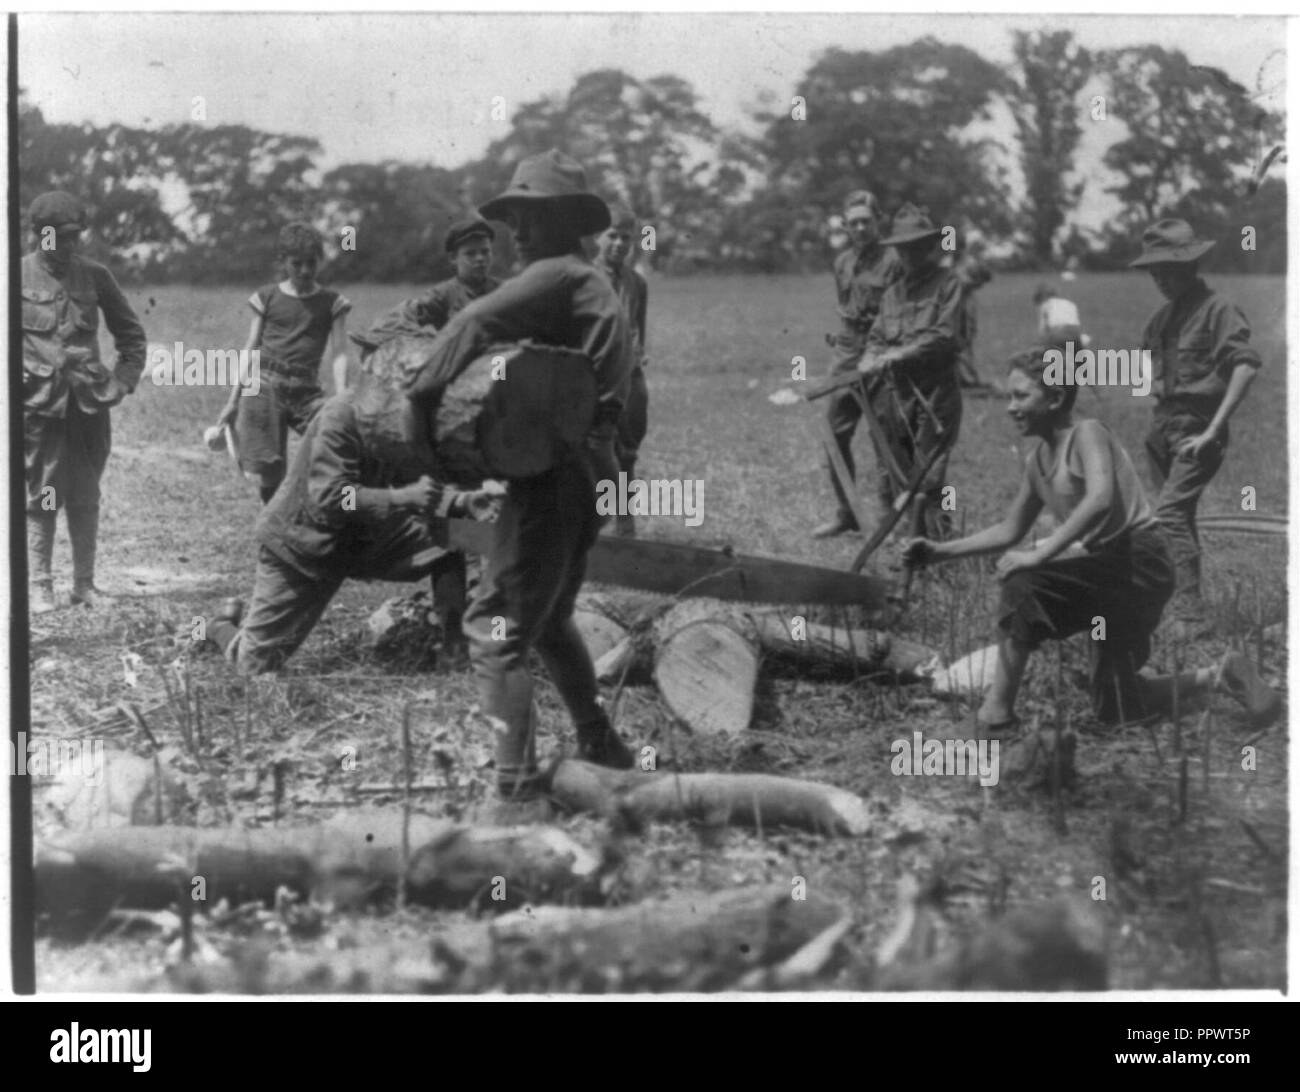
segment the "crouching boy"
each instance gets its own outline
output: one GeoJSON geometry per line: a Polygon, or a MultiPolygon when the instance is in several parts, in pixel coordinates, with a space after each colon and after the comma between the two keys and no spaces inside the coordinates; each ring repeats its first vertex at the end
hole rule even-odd
{"type": "Polygon", "coordinates": [[[1127,452],[1103,423],[1092,419],[1071,420],[1077,387],[1045,383],[1044,349],[1034,348],[1012,358],[1008,383],[1008,412],[1018,431],[1029,439],[1024,478],[1007,514],[1000,523],[965,538],[941,543],[922,538],[908,542],[903,560],[910,566],[1007,550],[996,565],[1002,588],[998,611],[999,653],[994,680],[976,717],[982,735],[997,736],[1015,729],[1014,704],[1029,655],[1045,641],[1096,629],[1098,618],[1105,620],[1105,639],[1091,640],[1091,696],[1096,717],[1106,724],[1170,712],[1176,687],[1183,701],[1218,689],[1241,701],[1256,724],[1270,723],[1280,712],[1280,696],[1264,684],[1245,657],[1230,651],[1217,667],[1207,667],[1175,677],[1138,675],[1150,655],[1150,639],[1175,588],[1174,569],[1166,543],[1127,452]],[[1059,521],[1055,531],[1030,548],[1014,550],[1044,508],[1059,521]]]}
{"type": "Polygon", "coordinates": [[[220,615],[207,621],[206,634],[244,674],[277,671],[305,640],[345,579],[415,581],[429,575],[447,646],[459,647],[464,599],[464,555],[437,548],[427,519],[452,515],[486,516],[495,504],[491,491],[460,492],[438,481],[433,455],[414,421],[414,407],[396,385],[369,376],[356,390],[330,399],[313,420],[292,461],[287,479],[264,509],[257,525],[258,561],[252,599],[245,614],[241,601],[230,601],[220,615]]]}

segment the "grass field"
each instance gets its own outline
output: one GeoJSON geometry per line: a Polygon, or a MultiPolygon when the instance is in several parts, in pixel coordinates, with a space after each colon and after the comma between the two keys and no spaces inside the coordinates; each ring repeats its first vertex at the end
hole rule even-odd
{"type": "MultiPolygon", "coordinates": [[[[1112,986],[1128,989],[1284,986],[1287,825],[1285,729],[1257,738],[1228,703],[1214,705],[1210,717],[1099,734],[1090,719],[1085,694],[1067,681],[1086,663],[1080,638],[1061,653],[1035,657],[1020,705],[1025,721],[1066,718],[1081,731],[1078,786],[1059,795],[941,778],[894,778],[889,742],[969,714],[938,703],[923,690],[767,673],[756,723],[743,743],[685,739],[651,688],[628,688],[619,709],[619,728],[638,743],[672,741],[676,768],[757,770],[817,778],[860,792],[881,815],[881,834],[845,843],[786,833],[709,835],[655,826],[636,842],[621,898],[804,878],[851,903],[855,920],[848,957],[824,987],[871,988],[871,954],[894,920],[896,881],[905,873],[940,876],[948,894],[941,946],[993,912],[1066,892],[1085,897],[1104,876],[1112,986]],[[926,816],[916,837],[891,837],[904,804],[926,816]],[[1240,747],[1258,747],[1257,770],[1241,770],[1240,747]]],[[[833,325],[830,279],[791,277],[654,280],[650,306],[650,431],[638,469],[640,477],[703,479],[705,519],[698,529],[668,517],[644,521],[645,533],[846,568],[862,539],[811,540],[807,529],[830,512],[813,407],[773,404],[767,396],[791,383],[791,359],[803,355],[815,380],[829,363],[822,333],[833,325]]],[[[256,493],[199,441],[226,392],[152,386],[147,381],[114,415],[115,449],[105,477],[100,569],[108,579],[135,592],[101,612],[65,611],[35,621],[32,638],[34,730],[63,736],[87,732],[96,712],[126,698],[155,707],[154,732],[178,739],[180,716],[154,668],[177,656],[170,637],[227,595],[247,594],[253,570],[256,493]],[[124,684],[120,655],[131,648],[151,665],[134,691],[124,684]]],[[[195,822],[269,822],[272,767],[289,770],[282,821],[321,818],[352,789],[336,768],[341,747],[358,746],[368,783],[397,780],[397,729],[404,705],[415,701],[417,778],[439,777],[435,751],[449,748],[458,761],[445,793],[425,799],[430,812],[459,814],[484,793],[486,742],[459,731],[474,695],[467,675],[445,671],[399,674],[361,647],[368,611],[400,588],[348,585],[282,677],[254,681],[252,732],[236,750],[235,725],[246,717],[245,688],[215,655],[187,656],[208,724],[205,764],[217,775],[197,799],[195,822]],[[453,744],[432,742],[439,726],[457,730],[453,744]]],[[[1202,504],[1202,512],[1239,512],[1243,487],[1254,487],[1260,513],[1286,514],[1287,468],[1284,281],[1262,278],[1210,278],[1248,312],[1266,367],[1233,425],[1227,460],[1202,504]]],[[[1206,534],[1206,580],[1218,634],[1181,654],[1206,664],[1242,640],[1272,682],[1285,684],[1285,634],[1266,643],[1256,631],[1286,617],[1286,550],[1283,540],[1206,534]]],[[[917,579],[901,631],[953,657],[990,641],[997,590],[990,563],[972,561],[917,579]]],[[[950,473],[961,521],[972,530],[995,519],[1016,488],[1019,459],[1000,399],[969,399],[950,473]]],[[[153,343],[237,348],[246,333],[244,291],[160,287],[130,292],[153,343]]],[[[1135,274],[1080,278],[1069,287],[1096,345],[1132,347],[1158,297],[1148,278],[1135,274]]],[[[977,363],[986,376],[1001,378],[1001,360],[1033,336],[1032,277],[1008,274],[981,291],[977,363]]],[[[72,949],[43,938],[37,958],[43,989],[65,989],[108,967],[162,965],[160,941],[118,939],[72,949]]],[[[1141,446],[1152,404],[1123,390],[1081,391],[1078,411],[1107,421],[1145,472],[1141,446]]],[[[353,286],[354,329],[410,293],[401,287],[353,286]]],[[[573,741],[552,689],[542,684],[542,754],[573,741]]],[[[428,918],[407,910],[383,928],[417,932],[428,918]]],[[[109,741],[147,754],[145,742],[123,724],[109,741]]],[[[598,824],[578,817],[563,824],[579,838],[599,839],[598,824]]],[[[1152,667],[1171,667],[1176,648],[1158,636],[1152,667]]],[[[865,434],[859,434],[860,466],[870,467],[865,434]]],[[[66,588],[66,542],[55,558],[66,588]]]]}

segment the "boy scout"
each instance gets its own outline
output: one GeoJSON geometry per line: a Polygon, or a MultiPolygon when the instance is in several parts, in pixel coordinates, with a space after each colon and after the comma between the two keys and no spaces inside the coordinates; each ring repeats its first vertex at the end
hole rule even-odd
{"type": "MultiPolygon", "coordinates": [[[[839,255],[833,263],[840,327],[836,335],[827,337],[838,354],[831,370],[832,377],[853,371],[866,345],[866,339],[876,318],[884,291],[902,273],[897,256],[880,242],[880,211],[874,194],[860,190],[850,194],[846,200],[844,215],[852,246],[839,255]]],[[[853,475],[855,467],[852,451],[852,439],[862,412],[859,401],[851,389],[845,388],[831,396],[826,413],[848,472],[853,475]]],[[[837,501],[837,511],[831,519],[813,530],[813,537],[824,538],[859,529],[839,480],[828,462],[828,469],[837,501]]]]}
{"type": "MultiPolygon", "coordinates": [[[[647,431],[648,392],[644,373],[648,287],[644,278],[629,262],[638,221],[626,205],[616,204],[610,207],[611,226],[598,237],[596,263],[606,274],[625,307],[632,341],[632,366],[628,394],[615,436],[615,451],[619,470],[625,473],[629,481],[634,477],[636,458],[647,431]]],[[[616,534],[628,537],[635,537],[635,516],[620,513],[616,518],[616,534]]]]}
{"type": "Polygon", "coordinates": [[[941,505],[948,455],[956,439],[963,411],[957,364],[963,345],[965,291],[959,278],[942,266],[939,241],[943,228],[933,226],[925,211],[906,204],[894,217],[892,234],[881,243],[895,248],[904,273],[885,290],[858,369],[869,378],[872,407],[890,450],[880,469],[881,505],[890,508],[917,467],[924,465],[941,445],[945,453],[933,462],[922,486],[925,523],[929,538],[946,538],[952,521],[941,505]]]}
{"type": "Polygon", "coordinates": [[[58,509],[65,510],[72,551],[73,571],[72,603],[92,606],[103,593],[94,583],[101,479],[111,447],[110,408],[134,391],[146,361],[146,334],[111,273],[104,267],[75,253],[87,219],[80,201],[63,191],[53,191],[35,198],[28,212],[35,248],[21,262],[24,393],[25,475],[32,615],[55,610],[51,564],[58,509]],[[117,358],[111,371],[99,360],[98,316],[101,310],[114,342],[117,358]]]}
{"type": "MultiPolygon", "coordinates": [[[[457,492],[437,481],[437,465],[402,388],[402,377],[366,376],[355,389],[329,399],[313,419],[292,460],[286,480],[264,508],[256,530],[259,552],[252,599],[246,614],[241,600],[228,601],[220,614],[207,622],[206,634],[244,674],[277,671],[307,637],[345,579],[412,581],[436,573],[443,554],[435,549],[428,518],[480,514],[492,502],[487,492],[457,492]]],[[[435,582],[435,600],[444,607],[435,582]]]]}
{"type": "Polygon", "coordinates": [[[1150,318],[1142,335],[1141,348],[1151,352],[1153,368],[1152,388],[1156,398],[1154,421],[1145,442],[1148,461],[1158,488],[1157,515],[1169,539],[1178,578],[1173,613],[1176,620],[1199,629],[1206,625],[1200,587],[1200,548],[1194,516],[1202,493],[1222,464],[1229,437],[1228,421],[1244,397],[1263,362],[1250,343],[1250,326],[1242,311],[1210,289],[1198,275],[1198,261],[1215,243],[1197,238],[1190,224],[1178,219],[1162,219],[1148,228],[1142,236],[1143,253],[1129,265],[1147,269],[1167,303],[1150,318]]]}
{"type": "Polygon", "coordinates": [[[605,230],[611,221],[606,203],[588,190],[581,165],[556,150],[521,160],[508,190],[479,209],[483,217],[508,222],[524,270],[492,293],[472,303],[447,324],[408,391],[425,423],[447,384],[491,346],[528,339],[585,352],[594,366],[598,396],[591,460],[579,453],[537,477],[511,482],[493,533],[492,551],[464,621],[484,711],[496,734],[497,793],[516,800],[538,799],[545,788],[536,759],[533,685],[528,664],[529,649],[536,647],[576,727],[579,757],[610,766],[630,768],[633,757],[612,727],[600,703],[591,658],[571,615],[585,573],[586,557],[598,531],[592,465],[613,466],[613,437],[627,394],[632,355],[624,310],[607,277],[582,255],[580,238],[605,230]]]}
{"type": "Polygon", "coordinates": [[[489,274],[493,253],[494,229],[480,217],[459,219],[451,225],[444,238],[444,248],[455,269],[453,277],[435,284],[423,295],[409,299],[384,314],[363,334],[354,334],[352,339],[367,353],[395,334],[412,333],[419,329],[437,331],[469,303],[495,290],[501,282],[489,274]]]}

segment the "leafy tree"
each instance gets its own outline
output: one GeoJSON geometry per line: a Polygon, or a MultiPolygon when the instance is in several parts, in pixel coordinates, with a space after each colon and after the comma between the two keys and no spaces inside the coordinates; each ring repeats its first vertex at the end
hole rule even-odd
{"type": "Polygon", "coordinates": [[[1066,181],[1073,168],[1075,151],[1082,133],[1078,95],[1090,77],[1090,52],[1076,44],[1070,31],[1031,34],[1017,30],[1013,41],[1019,79],[1010,86],[1009,98],[1020,142],[1020,158],[1026,185],[1025,209],[1031,254],[1042,265],[1054,264],[1057,237],[1069,214],[1077,206],[1085,183],[1081,181],[1072,185],[1066,181]]]}
{"type": "Polygon", "coordinates": [[[804,110],[794,106],[779,115],[770,112],[757,115],[767,126],[764,143],[770,163],[769,182],[802,193],[804,202],[817,207],[823,216],[838,210],[848,192],[864,186],[873,190],[891,212],[907,201],[927,206],[938,222],[969,221],[986,233],[1003,234],[1010,228],[1006,183],[991,158],[998,145],[990,139],[975,139],[962,131],[987,116],[995,95],[1005,90],[1006,80],[1000,70],[964,46],[943,44],[929,37],[880,52],[831,49],[821,54],[795,89],[804,110]]]}
{"type": "Polygon", "coordinates": [[[1225,218],[1240,203],[1254,152],[1254,124],[1259,111],[1246,91],[1216,70],[1191,64],[1185,54],[1150,45],[1102,54],[1108,84],[1107,113],[1125,123],[1129,136],[1108,148],[1103,163],[1121,175],[1124,181],[1107,188],[1124,204],[1115,233],[1130,235],[1163,215],[1182,215],[1194,221],[1225,218]]]}

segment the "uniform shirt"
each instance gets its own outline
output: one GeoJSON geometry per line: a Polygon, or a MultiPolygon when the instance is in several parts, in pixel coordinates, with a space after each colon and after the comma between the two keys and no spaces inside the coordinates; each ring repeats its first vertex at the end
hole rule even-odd
{"type": "Polygon", "coordinates": [[[646,322],[648,303],[648,286],[644,277],[634,268],[626,265],[616,268],[598,262],[598,267],[608,276],[625,309],[633,344],[633,366],[645,366],[646,322]]]}
{"type": "Polygon", "coordinates": [[[957,360],[963,346],[963,285],[954,273],[936,264],[910,275],[901,276],[889,285],[881,299],[879,311],[868,335],[866,349],[872,353],[901,348],[906,352],[896,369],[908,376],[924,395],[942,386],[957,384],[957,360]]]}
{"type": "MultiPolygon", "coordinates": [[[[392,525],[414,518],[415,514],[394,508],[393,489],[416,482],[423,474],[436,478],[439,470],[430,453],[393,442],[392,409],[384,422],[383,437],[377,435],[373,419],[357,404],[362,392],[355,390],[331,398],[314,418],[292,460],[285,482],[262,512],[257,525],[257,541],[286,563],[309,577],[346,576],[361,578],[382,576],[394,559],[376,556],[376,544],[391,538],[392,525]]],[[[433,515],[445,516],[455,494],[451,487],[441,486],[433,505],[433,515]]],[[[399,408],[402,401],[400,393],[393,400],[399,408]]]]}
{"type": "Polygon", "coordinates": [[[902,275],[901,265],[893,250],[877,244],[862,254],[851,248],[837,256],[833,265],[839,316],[841,320],[841,337],[860,344],[871,328],[877,316],[883,295],[888,286],[902,275]]]}
{"type": "Polygon", "coordinates": [[[437,337],[424,367],[413,378],[407,395],[424,406],[437,401],[443,390],[475,359],[492,347],[527,339],[584,352],[594,366],[598,399],[597,424],[616,423],[626,398],[632,366],[630,334],[624,310],[607,277],[582,255],[573,253],[534,261],[492,293],[473,302],[452,319],[437,337]]]}
{"type": "Polygon", "coordinates": [[[439,330],[454,316],[471,302],[495,290],[502,282],[489,276],[481,287],[474,287],[454,276],[436,284],[423,296],[406,301],[402,306],[403,317],[419,326],[431,326],[439,330]]]}
{"type": "Polygon", "coordinates": [[[319,386],[319,369],[336,318],[349,312],[352,304],[339,293],[319,286],[307,296],[291,295],[277,283],[259,288],[247,301],[253,310],[264,319],[259,346],[261,367],[277,382],[300,386],[319,386]]]}
{"type": "Polygon", "coordinates": [[[1157,522],[1128,453],[1106,426],[1099,421],[1084,419],[1072,424],[1062,437],[1053,460],[1046,442],[1040,439],[1028,452],[1026,458],[1026,474],[1031,487],[1058,524],[1065,521],[1078,506],[1087,491],[1083,460],[1076,438],[1081,427],[1100,430],[1109,448],[1112,464],[1112,502],[1105,515],[1078,540],[1088,551],[1097,551],[1133,531],[1154,527],[1157,522]]]}
{"type": "Polygon", "coordinates": [[[1141,348],[1151,350],[1153,365],[1153,390],[1160,408],[1167,411],[1190,411],[1211,419],[1225,395],[1234,368],[1242,364],[1258,369],[1263,361],[1250,343],[1250,326],[1243,313],[1198,278],[1191,290],[1179,299],[1168,302],[1151,317],[1143,333],[1141,348]]]}
{"type": "Polygon", "coordinates": [[[84,413],[98,413],[117,399],[109,380],[113,376],[133,392],[145,365],[147,340],[140,322],[111,273],[103,266],[75,254],[61,277],[56,277],[42,263],[38,252],[24,256],[21,266],[24,392],[26,412],[43,417],[64,417],[71,397],[84,413]],[[98,341],[98,315],[101,310],[114,342],[116,357],[112,372],[101,362],[98,341]]]}

